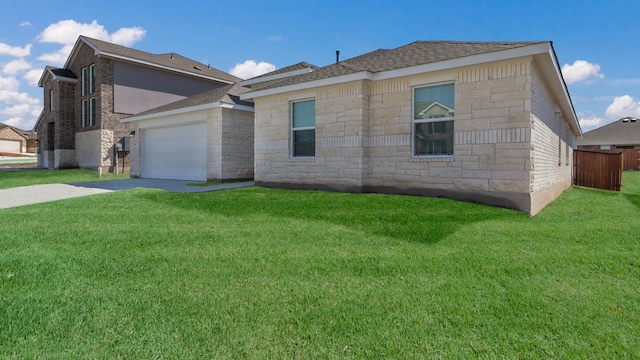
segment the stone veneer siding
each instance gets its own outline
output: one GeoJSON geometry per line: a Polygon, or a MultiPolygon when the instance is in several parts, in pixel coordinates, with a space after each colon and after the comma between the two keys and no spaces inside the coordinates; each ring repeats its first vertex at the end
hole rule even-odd
{"type": "MultiPolygon", "coordinates": [[[[177,126],[184,124],[199,122],[207,122],[207,179],[211,181],[221,181],[253,179],[254,171],[254,153],[253,149],[254,135],[254,119],[253,112],[218,107],[212,109],[202,110],[170,116],[159,116],[153,119],[130,122],[130,128],[140,134],[142,128],[153,128],[159,126],[177,126]]],[[[141,155],[141,136],[137,135],[131,138],[131,177],[141,177],[142,162],[141,155]]]]}
{"type": "Polygon", "coordinates": [[[295,188],[313,188],[343,191],[404,193],[446,197],[514,208],[534,214],[549,201],[534,201],[531,197],[551,187],[552,197],[571,182],[570,166],[564,165],[558,170],[558,131],[573,145],[576,137],[568,131],[563,133],[560,126],[551,127],[543,121],[561,123],[560,118],[548,119],[548,107],[556,109],[544,83],[538,76],[531,57],[526,57],[513,60],[376,82],[361,81],[254,99],[256,115],[256,136],[255,181],[260,185],[295,188]],[[450,81],[455,83],[454,157],[411,157],[412,88],[450,81]],[[298,159],[290,157],[290,101],[316,99],[316,156],[312,159],[298,159]],[[555,169],[548,168],[550,152],[555,152],[555,169]],[[547,149],[544,141],[555,141],[554,150],[547,149]]]}

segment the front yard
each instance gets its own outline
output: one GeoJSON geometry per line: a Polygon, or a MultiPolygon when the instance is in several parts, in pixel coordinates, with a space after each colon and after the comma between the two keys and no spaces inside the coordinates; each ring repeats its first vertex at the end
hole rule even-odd
{"type": "MultiPolygon", "coordinates": [[[[573,187],[533,219],[520,212],[440,199],[418,197],[277,190],[258,187],[208,193],[176,194],[155,190],[136,189],[36,205],[0,210],[0,358],[545,358],[640,358],[640,172],[626,172],[621,194],[573,187]]],[[[0,183],[22,184],[30,179],[11,180],[15,173],[0,173],[0,183]]]]}

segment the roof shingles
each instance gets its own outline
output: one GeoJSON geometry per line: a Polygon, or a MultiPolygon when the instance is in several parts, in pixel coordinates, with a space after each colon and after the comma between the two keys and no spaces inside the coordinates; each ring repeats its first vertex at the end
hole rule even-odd
{"type": "Polygon", "coordinates": [[[184,72],[190,73],[196,76],[202,76],[211,77],[233,83],[241,81],[241,79],[232,75],[209,66],[195,61],[175,53],[157,54],[153,54],[138,50],[83,36],[81,36],[81,39],[96,49],[101,53],[108,55],[113,55],[153,64],[160,66],[169,68],[184,72]]]}
{"type": "Polygon", "coordinates": [[[338,76],[347,75],[363,71],[368,71],[373,73],[411,67],[487,53],[517,48],[542,43],[546,41],[522,42],[467,42],[445,41],[417,41],[392,50],[381,49],[320,68],[312,72],[288,78],[266,87],[273,88],[329,78],[338,76]]]}

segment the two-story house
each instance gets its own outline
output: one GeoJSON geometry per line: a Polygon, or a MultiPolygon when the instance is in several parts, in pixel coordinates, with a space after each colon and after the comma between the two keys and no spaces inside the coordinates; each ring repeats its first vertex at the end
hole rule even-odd
{"type": "Polygon", "coordinates": [[[81,167],[113,172],[117,163],[119,168],[128,171],[129,163],[126,138],[130,136],[129,124],[120,119],[187,98],[201,93],[237,83],[241,79],[206,65],[173,53],[153,54],[86,37],[80,35],[63,68],[46,67],[38,84],[44,91],[44,109],[34,128],[38,133],[39,153],[39,166],[52,169],[58,168],[81,167]]]}

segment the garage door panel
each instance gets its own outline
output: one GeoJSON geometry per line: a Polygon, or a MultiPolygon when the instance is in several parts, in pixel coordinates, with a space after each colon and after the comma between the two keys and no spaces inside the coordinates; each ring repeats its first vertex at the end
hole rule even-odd
{"type": "Polygon", "coordinates": [[[0,140],[0,152],[15,153],[21,153],[21,142],[19,141],[7,140],[0,140]]]}
{"type": "Polygon", "coordinates": [[[207,177],[207,146],[206,123],[185,125],[142,130],[141,163],[142,177],[147,178],[171,179],[205,181],[207,177]]]}

